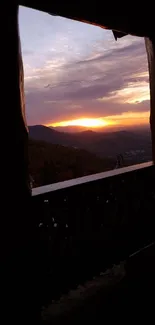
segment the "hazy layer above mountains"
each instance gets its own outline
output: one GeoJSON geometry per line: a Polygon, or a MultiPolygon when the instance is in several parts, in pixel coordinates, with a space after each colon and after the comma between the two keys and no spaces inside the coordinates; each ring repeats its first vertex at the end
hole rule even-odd
{"type": "Polygon", "coordinates": [[[129,131],[138,131],[148,130],[149,132],[149,125],[137,126],[135,129],[135,126],[128,126],[128,128],[127,129],[122,126],[118,126],[118,125],[116,126],[111,126],[101,127],[97,129],[98,128],[91,128],[89,127],[87,128],[83,126],[60,126],[54,127],[50,126],[49,128],[53,129],[60,132],[71,133],[77,133],[85,131],[91,131],[99,133],[105,133],[110,132],[110,133],[124,130],[129,131]]]}

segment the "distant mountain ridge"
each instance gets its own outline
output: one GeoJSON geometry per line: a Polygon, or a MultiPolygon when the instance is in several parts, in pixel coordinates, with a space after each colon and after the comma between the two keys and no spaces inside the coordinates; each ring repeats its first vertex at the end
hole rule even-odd
{"type": "Polygon", "coordinates": [[[142,150],[145,148],[146,151],[151,154],[151,140],[150,133],[147,129],[142,131],[138,130],[130,131],[125,130],[112,132],[105,132],[101,133],[95,131],[89,130],[73,133],[61,132],[56,130],[52,128],[41,125],[37,125],[33,126],[29,126],[29,135],[31,139],[45,141],[49,143],[62,145],[69,147],[74,147],[86,150],[96,154],[101,157],[108,157],[106,156],[114,157],[118,154],[122,154],[127,151],[136,150],[142,150]]]}

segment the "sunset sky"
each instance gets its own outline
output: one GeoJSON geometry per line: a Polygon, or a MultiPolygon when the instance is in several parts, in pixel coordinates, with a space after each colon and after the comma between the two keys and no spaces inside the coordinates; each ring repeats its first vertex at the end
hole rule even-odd
{"type": "Polygon", "coordinates": [[[40,124],[56,126],[77,125],[97,127],[105,127],[111,125],[118,125],[122,126],[147,124],[149,120],[149,95],[148,70],[144,40],[140,38],[131,36],[127,36],[120,39],[116,42],[111,31],[104,30],[98,27],[50,15],[37,11],[21,7],[19,14],[19,22],[24,66],[25,80],[26,112],[28,125],[40,124]]]}

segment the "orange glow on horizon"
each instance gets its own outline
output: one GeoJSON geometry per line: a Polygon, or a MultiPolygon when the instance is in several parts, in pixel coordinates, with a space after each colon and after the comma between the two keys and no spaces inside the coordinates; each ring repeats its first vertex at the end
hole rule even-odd
{"type": "Polygon", "coordinates": [[[121,114],[108,116],[104,117],[94,118],[82,118],[76,119],[50,123],[44,124],[48,127],[58,127],[77,126],[89,128],[95,128],[97,129],[106,127],[117,126],[124,126],[122,127],[128,126],[145,125],[149,123],[149,111],[145,111],[147,112],[126,112],[121,114]]]}
{"type": "Polygon", "coordinates": [[[59,127],[70,126],[80,126],[85,127],[98,128],[108,126],[114,124],[114,122],[107,120],[103,118],[81,118],[79,119],[72,120],[57,122],[48,124],[47,126],[59,127]]]}

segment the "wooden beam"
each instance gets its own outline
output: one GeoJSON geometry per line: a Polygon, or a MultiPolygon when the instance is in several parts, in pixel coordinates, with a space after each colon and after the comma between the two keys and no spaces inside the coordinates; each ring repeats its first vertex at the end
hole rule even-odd
{"type": "Polygon", "coordinates": [[[145,38],[146,49],[147,53],[148,61],[149,72],[150,86],[150,123],[152,142],[152,154],[154,164],[155,162],[155,37],[152,36],[151,38],[145,38]]]}
{"type": "MultiPolygon", "coordinates": [[[[153,24],[151,19],[146,22],[146,11],[138,15],[136,11],[132,9],[132,6],[129,6],[128,11],[125,5],[124,7],[121,2],[117,2],[115,6],[110,2],[103,2],[99,0],[89,2],[82,0],[77,1],[63,0],[54,1],[50,1],[22,0],[17,0],[18,4],[38,10],[46,12],[50,14],[64,17],[84,22],[98,26],[107,29],[113,30],[127,34],[132,34],[136,36],[149,36],[152,29],[153,24]]],[[[153,10],[152,3],[147,4],[149,9],[149,13],[153,10]]]]}

